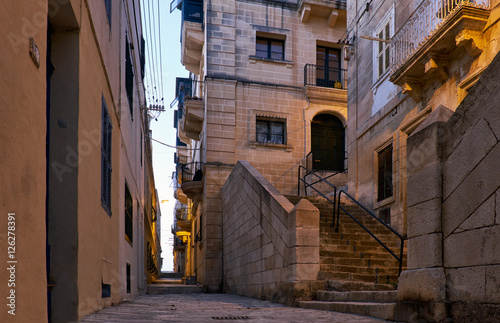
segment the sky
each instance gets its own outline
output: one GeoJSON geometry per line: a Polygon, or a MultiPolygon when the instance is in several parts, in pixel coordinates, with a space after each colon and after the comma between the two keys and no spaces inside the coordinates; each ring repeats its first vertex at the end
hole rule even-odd
{"type": "MultiPolygon", "coordinates": [[[[159,33],[152,31],[158,39],[161,38],[161,64],[155,68],[161,69],[161,81],[157,81],[158,86],[163,85],[163,102],[165,109],[156,120],[151,121],[152,138],[172,146],[176,146],[176,131],[173,125],[173,116],[176,105],[170,110],[170,104],[175,98],[175,83],[176,77],[188,77],[189,73],[180,63],[180,41],[181,11],[177,9],[170,14],[170,0],[145,0],[141,3],[144,16],[148,17],[148,4],[152,4],[151,9],[159,8],[158,18],[160,22],[159,33]]],[[[153,165],[156,188],[159,196],[161,212],[161,243],[163,263],[162,271],[173,271],[173,257],[172,250],[173,236],[171,232],[171,227],[173,220],[173,211],[176,201],[173,196],[172,174],[175,170],[174,157],[176,150],[153,141],[153,165]]],[[[147,23],[147,19],[143,19],[143,24],[147,23]]],[[[160,47],[156,45],[156,49],[157,53],[160,47]]],[[[146,58],[146,65],[150,62],[146,58]]],[[[146,33],[150,30],[146,27],[146,33]]]]}

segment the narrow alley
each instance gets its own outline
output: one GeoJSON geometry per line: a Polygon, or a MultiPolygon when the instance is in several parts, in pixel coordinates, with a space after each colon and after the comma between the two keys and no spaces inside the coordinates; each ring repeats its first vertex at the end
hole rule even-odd
{"type": "Polygon", "coordinates": [[[143,295],[115,306],[110,307],[84,317],[81,322],[185,322],[193,323],[225,321],[238,322],[271,322],[275,323],[306,322],[360,322],[364,323],[373,322],[385,322],[381,320],[363,316],[327,311],[313,310],[291,307],[269,302],[227,294],[167,294],[163,295],[143,295]]]}

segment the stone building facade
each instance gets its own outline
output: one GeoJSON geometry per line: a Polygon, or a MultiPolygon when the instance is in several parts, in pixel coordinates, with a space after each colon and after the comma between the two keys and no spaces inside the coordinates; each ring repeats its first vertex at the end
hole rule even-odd
{"type": "Polygon", "coordinates": [[[430,113],[441,104],[454,111],[466,95],[468,90],[478,79],[498,51],[496,47],[497,29],[495,14],[497,7],[497,1],[477,1],[470,3],[463,1],[451,1],[449,6],[443,1],[376,1],[350,2],[347,9],[348,15],[347,25],[352,55],[349,65],[348,107],[349,115],[348,129],[349,173],[348,177],[349,190],[364,204],[375,210],[388,223],[401,232],[406,233],[407,220],[406,139],[430,113]]]}
{"type": "Polygon", "coordinates": [[[8,235],[15,233],[15,270],[11,273],[2,269],[0,279],[6,283],[12,276],[15,280],[9,290],[1,288],[3,299],[15,294],[15,317],[4,308],[0,313],[0,322],[76,322],[84,315],[142,293],[156,273],[148,271],[146,245],[150,245],[154,260],[152,267],[160,268],[159,224],[151,209],[158,208],[151,163],[150,143],[145,140],[149,125],[144,109],[145,97],[142,76],[144,67],[141,63],[144,52],[139,1],[105,1],[51,0],[47,1],[6,3],[1,14],[0,31],[4,47],[0,55],[2,115],[0,136],[4,153],[0,165],[3,186],[1,197],[5,223],[0,226],[0,244],[6,251],[1,257],[3,264],[7,262],[8,235]],[[15,214],[8,220],[7,213],[15,214]]]}
{"type": "Polygon", "coordinates": [[[497,114],[486,103],[494,98],[491,89],[497,82],[484,74],[487,69],[493,75],[497,70],[490,64],[498,52],[497,40],[499,35],[498,16],[500,8],[498,1],[425,1],[365,1],[348,3],[348,30],[352,56],[349,62],[348,109],[348,136],[349,166],[348,181],[349,191],[365,204],[376,211],[381,219],[408,236],[408,268],[399,279],[398,297],[402,305],[399,309],[400,320],[417,320],[439,321],[449,317],[464,320],[482,317],[479,321],[491,320],[498,311],[495,293],[497,279],[493,273],[499,261],[490,257],[495,253],[496,236],[489,233],[496,231],[495,212],[492,204],[499,181],[489,177],[487,193],[480,187],[472,188],[482,177],[471,169],[485,167],[494,172],[494,167],[478,160],[491,156],[488,152],[496,142],[486,126],[497,114]],[[485,133],[478,134],[480,127],[485,133]]]}
{"type": "Polygon", "coordinates": [[[183,21],[181,41],[182,63],[191,73],[191,80],[187,80],[190,92],[180,98],[177,127],[180,140],[188,147],[178,147],[179,176],[183,177],[181,168],[192,170],[197,167],[192,162],[202,162],[203,179],[197,183],[183,183],[176,191],[177,196],[188,195],[187,209],[191,210],[187,225],[191,232],[187,246],[192,247],[191,265],[199,283],[205,285],[209,291],[222,291],[222,187],[238,160],[246,160],[283,194],[296,194],[298,165],[305,162],[311,150],[319,163],[331,158],[322,158],[321,154],[333,147],[328,153],[335,156],[337,163],[323,167],[331,171],[344,169],[345,147],[344,129],[347,124],[347,99],[344,45],[346,14],[346,1],[259,1],[212,0],[208,1],[174,1],[172,9],[182,9],[183,21]],[[321,132],[333,125],[335,131],[321,132]]]}

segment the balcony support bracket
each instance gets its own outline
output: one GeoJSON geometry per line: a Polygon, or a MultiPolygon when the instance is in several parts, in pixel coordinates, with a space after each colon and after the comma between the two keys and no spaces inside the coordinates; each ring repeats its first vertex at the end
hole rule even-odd
{"type": "Polygon", "coordinates": [[[474,58],[480,55],[484,49],[484,45],[483,34],[481,31],[477,31],[468,29],[462,29],[455,38],[455,40],[457,47],[464,47],[470,56],[474,58]]]}
{"type": "Polygon", "coordinates": [[[449,77],[448,70],[448,57],[441,55],[436,55],[432,54],[428,55],[426,59],[424,59],[424,72],[427,78],[431,77],[431,76],[435,75],[435,78],[439,80],[440,82],[444,82],[449,77]]]}
{"type": "Polygon", "coordinates": [[[337,19],[339,15],[339,12],[336,10],[332,10],[332,11],[329,17],[329,27],[332,28],[335,26],[337,19]]]}
{"type": "Polygon", "coordinates": [[[405,79],[402,85],[401,84],[403,94],[407,94],[411,96],[416,103],[420,102],[422,98],[422,86],[419,80],[411,78],[405,78],[405,79]]]}
{"type": "Polygon", "coordinates": [[[302,9],[301,15],[301,19],[302,23],[307,23],[309,20],[310,15],[312,10],[310,5],[304,5],[302,9]]]}

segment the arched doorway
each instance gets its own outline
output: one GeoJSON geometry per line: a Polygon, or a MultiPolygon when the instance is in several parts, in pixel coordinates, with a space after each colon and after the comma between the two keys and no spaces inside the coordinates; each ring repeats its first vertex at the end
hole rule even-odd
{"type": "Polygon", "coordinates": [[[344,127],[341,121],[335,116],[328,114],[318,114],[313,119],[311,123],[311,138],[312,166],[314,170],[319,170],[340,171],[344,170],[345,146],[344,142],[345,134],[344,127]]]}

